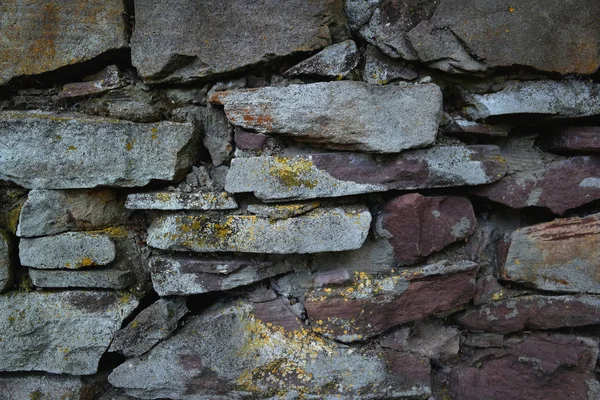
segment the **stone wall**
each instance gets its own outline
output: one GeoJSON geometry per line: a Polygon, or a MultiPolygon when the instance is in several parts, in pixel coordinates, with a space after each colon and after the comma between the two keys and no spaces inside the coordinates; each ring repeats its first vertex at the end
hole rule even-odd
{"type": "Polygon", "coordinates": [[[596,0],[283,0],[89,0],[11,0],[0,4],[0,399],[22,400],[233,399],[424,399],[439,400],[526,399],[600,399],[597,364],[600,323],[600,3],[596,0]]]}

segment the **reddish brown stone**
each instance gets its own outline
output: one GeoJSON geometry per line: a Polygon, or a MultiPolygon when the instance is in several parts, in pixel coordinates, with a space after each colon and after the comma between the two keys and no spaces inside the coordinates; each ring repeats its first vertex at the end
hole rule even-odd
{"type": "Polygon", "coordinates": [[[382,228],[393,237],[388,239],[395,252],[395,258],[402,265],[414,264],[433,252],[438,251],[452,243],[472,235],[476,226],[476,220],[473,209],[469,200],[465,198],[445,196],[441,197],[425,197],[417,193],[397,197],[386,204],[383,209],[382,220],[382,228]]]}
{"type": "Polygon", "coordinates": [[[234,132],[234,137],[236,148],[243,150],[260,150],[264,149],[267,145],[269,140],[269,136],[261,133],[255,133],[247,131],[238,127],[235,127],[234,132]]]}
{"type": "Polygon", "coordinates": [[[290,332],[303,329],[303,324],[291,310],[288,305],[284,303],[284,299],[277,298],[269,301],[257,303],[254,304],[255,312],[255,317],[262,322],[270,326],[269,324],[282,328],[290,332]]]}
{"type": "Polygon", "coordinates": [[[461,119],[455,119],[444,127],[444,132],[455,136],[464,137],[484,138],[497,137],[506,137],[511,129],[510,125],[492,125],[461,119]]]}
{"type": "Polygon", "coordinates": [[[391,383],[395,385],[399,385],[407,387],[420,388],[428,388],[432,385],[430,375],[431,369],[430,361],[428,358],[414,355],[409,352],[401,352],[389,349],[383,349],[382,354],[384,360],[387,366],[389,373],[391,383]]]}
{"type": "Polygon", "coordinates": [[[539,146],[545,150],[560,153],[596,153],[600,152],[600,127],[591,127],[573,126],[571,127],[563,127],[554,129],[549,135],[542,135],[539,140],[539,146]]]}

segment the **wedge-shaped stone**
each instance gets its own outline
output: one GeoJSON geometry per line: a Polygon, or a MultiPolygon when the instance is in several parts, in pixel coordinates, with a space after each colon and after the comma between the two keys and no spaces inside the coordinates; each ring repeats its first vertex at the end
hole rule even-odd
{"type": "Polygon", "coordinates": [[[127,209],[144,209],[167,210],[229,210],[238,208],[237,202],[225,192],[200,192],[194,193],[172,192],[155,192],[151,193],[138,193],[128,195],[126,205],[127,209]]]}
{"type": "Polygon", "coordinates": [[[600,214],[596,214],[583,218],[576,218],[557,219],[551,222],[539,224],[518,230],[512,234],[510,246],[504,266],[501,272],[503,279],[530,284],[539,289],[563,292],[575,292],[600,294],[600,278],[598,274],[600,267],[600,214]]]}
{"type": "Polygon", "coordinates": [[[433,84],[375,86],[353,81],[332,82],[238,90],[214,93],[211,98],[212,103],[223,104],[228,119],[234,125],[261,133],[280,134],[302,141],[319,143],[322,147],[383,153],[397,153],[406,149],[429,146],[435,142],[442,109],[442,94],[440,88],[433,84]]]}
{"type": "Polygon", "coordinates": [[[16,76],[39,74],[78,62],[87,61],[110,50],[128,47],[126,31],[124,2],[120,0],[96,0],[88,1],[84,4],[76,0],[67,0],[55,3],[45,0],[16,0],[0,4],[0,68],[0,86],[16,76]]]}
{"type": "Polygon", "coordinates": [[[149,124],[141,124],[118,120],[37,112],[1,112],[0,120],[0,179],[8,180],[28,188],[45,189],[92,188],[98,186],[144,186],[154,179],[171,180],[193,164],[195,137],[194,130],[191,124],[164,122],[149,124]]]}
{"type": "Polygon", "coordinates": [[[116,251],[114,243],[108,236],[75,232],[70,232],[58,235],[36,238],[24,238],[19,241],[19,256],[22,265],[43,269],[72,269],[100,265],[107,265],[115,259],[116,251]]]}
{"type": "Polygon", "coordinates": [[[223,215],[177,214],[160,217],[154,220],[148,231],[148,245],[161,249],[204,252],[240,252],[285,254],[351,250],[359,248],[365,240],[371,223],[371,215],[366,208],[357,206],[320,208],[298,217],[274,221],[267,218],[250,215],[223,215]]]}
{"type": "Polygon", "coordinates": [[[42,292],[16,293],[12,292],[0,296],[0,338],[0,371],[43,371],[59,374],[87,375],[96,373],[100,358],[108,347],[114,334],[120,327],[122,322],[139,304],[132,296],[109,292],[66,291],[50,293],[42,292]]]}
{"type": "Polygon", "coordinates": [[[357,66],[360,60],[360,53],[354,41],[348,40],[343,42],[334,44],[326,48],[320,52],[286,71],[284,75],[291,76],[302,76],[302,75],[341,79],[347,77],[357,66]]]}
{"type": "Polygon", "coordinates": [[[104,289],[125,289],[131,286],[135,281],[135,274],[131,271],[108,268],[85,270],[50,270],[31,268],[29,270],[29,276],[32,282],[35,287],[51,289],[85,288],[104,289]]]}
{"type": "Polygon", "coordinates": [[[140,0],[135,2],[136,25],[131,41],[133,63],[142,78],[149,81],[168,80],[182,81],[234,71],[250,65],[299,52],[310,52],[324,47],[331,43],[331,35],[341,31],[343,20],[342,1],[322,0],[313,1],[293,0],[284,2],[233,0],[220,1],[212,0],[199,2],[192,0],[180,1],[175,8],[171,2],[164,0],[140,0]]]}
{"type": "Polygon", "coordinates": [[[264,201],[296,200],[326,197],[334,197],[391,190],[407,190],[484,184],[493,182],[503,177],[506,170],[505,164],[499,156],[499,148],[495,146],[443,146],[430,149],[408,151],[399,155],[375,156],[356,153],[329,153],[283,157],[268,156],[233,159],[226,181],[226,190],[231,193],[253,192],[255,196],[264,201]]]}

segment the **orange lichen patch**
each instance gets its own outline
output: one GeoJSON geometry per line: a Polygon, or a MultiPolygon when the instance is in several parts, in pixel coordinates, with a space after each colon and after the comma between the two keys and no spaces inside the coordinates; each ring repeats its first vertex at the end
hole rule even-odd
{"type": "Polygon", "coordinates": [[[515,8],[511,6],[509,8],[509,12],[513,13],[515,10],[515,8]]]}
{"type": "Polygon", "coordinates": [[[93,260],[92,259],[88,257],[84,257],[78,264],[78,267],[87,267],[91,266],[95,264],[93,260]]]}
{"type": "Polygon", "coordinates": [[[127,151],[131,151],[133,148],[136,141],[134,138],[126,143],[125,147],[127,151]]]}

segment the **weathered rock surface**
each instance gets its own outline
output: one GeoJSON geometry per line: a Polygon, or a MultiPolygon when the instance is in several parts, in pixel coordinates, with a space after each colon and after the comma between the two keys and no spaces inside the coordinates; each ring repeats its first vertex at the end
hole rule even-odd
{"type": "Polygon", "coordinates": [[[507,280],[525,283],[539,289],[560,292],[575,292],[600,294],[600,278],[598,274],[600,267],[600,214],[595,214],[584,218],[573,218],[559,219],[546,223],[531,226],[518,230],[512,234],[510,246],[505,264],[501,270],[501,277],[507,280]]]}
{"type": "Polygon", "coordinates": [[[90,76],[84,78],[82,82],[77,82],[65,84],[57,96],[60,98],[74,98],[98,95],[119,88],[124,87],[126,84],[123,74],[116,65],[110,65],[99,72],[90,76]]]}
{"type": "Polygon", "coordinates": [[[463,92],[462,99],[466,105],[461,111],[468,117],[476,120],[496,116],[501,116],[521,114],[538,114],[549,117],[563,118],[582,117],[600,114],[600,84],[574,80],[560,81],[542,80],[538,81],[509,81],[503,89],[496,92],[483,94],[463,92]]]}
{"type": "Polygon", "coordinates": [[[104,228],[113,225],[121,225],[126,219],[128,214],[124,208],[124,199],[111,190],[98,189],[100,190],[61,191],[51,190],[33,190],[29,192],[27,199],[21,210],[17,235],[23,237],[30,237],[50,235],[71,231],[80,231],[104,228]]]}
{"type": "Polygon", "coordinates": [[[472,333],[465,337],[463,344],[470,347],[484,348],[495,347],[499,348],[504,346],[504,337],[502,334],[492,333],[484,333],[474,334],[472,333]]]}
{"type": "Polygon", "coordinates": [[[5,231],[0,229],[0,293],[6,290],[11,283],[12,277],[13,263],[12,244],[9,235],[5,231]]]}
{"type": "Polygon", "coordinates": [[[46,189],[91,188],[98,186],[144,186],[153,179],[173,180],[194,162],[194,130],[191,124],[164,122],[149,124],[139,124],[118,120],[37,112],[1,112],[0,117],[0,179],[12,181],[27,188],[46,189]]]}
{"type": "Polygon", "coordinates": [[[28,192],[24,189],[19,187],[2,187],[0,184],[0,228],[4,229],[10,233],[15,234],[17,229],[21,210],[23,205],[26,201],[28,192]]]}
{"type": "Polygon", "coordinates": [[[153,247],[163,249],[204,252],[210,251],[221,252],[231,251],[236,252],[284,254],[352,250],[360,247],[366,238],[371,221],[371,215],[366,208],[357,206],[320,208],[298,217],[275,221],[252,215],[225,215],[179,214],[160,217],[154,220],[148,231],[148,244],[153,247]]]}
{"type": "Polygon", "coordinates": [[[539,139],[540,146],[545,150],[561,153],[600,153],[600,127],[588,126],[569,126],[571,127],[556,128],[549,134],[544,133],[539,139]]]}
{"type": "Polygon", "coordinates": [[[321,205],[319,201],[312,201],[308,202],[299,202],[273,205],[263,204],[249,204],[247,207],[247,211],[258,216],[265,217],[277,220],[278,219],[284,219],[299,216],[317,208],[321,205]]]}
{"type": "Polygon", "coordinates": [[[107,292],[68,291],[51,293],[41,292],[19,293],[12,292],[0,296],[0,338],[0,371],[41,371],[79,375],[88,375],[96,372],[100,358],[108,347],[114,334],[120,328],[122,321],[138,306],[138,301],[129,295],[107,292]]]}
{"type": "Polygon", "coordinates": [[[349,26],[352,31],[356,31],[368,22],[372,14],[382,0],[345,0],[345,9],[349,26]]]}
{"type": "Polygon", "coordinates": [[[507,137],[511,129],[511,125],[500,124],[492,125],[471,121],[461,118],[454,118],[450,123],[443,127],[444,132],[460,137],[490,138],[499,137],[507,137]]]}
{"type": "Polygon", "coordinates": [[[141,0],[135,3],[136,24],[131,41],[133,65],[146,81],[171,80],[182,81],[234,71],[250,65],[299,52],[310,52],[324,47],[331,43],[332,34],[341,33],[344,22],[342,5],[339,1],[322,0],[307,2],[300,0],[276,3],[266,0],[249,3],[243,0],[197,2],[189,0],[174,7],[167,1],[141,0]]]}
{"type": "Polygon", "coordinates": [[[388,398],[428,396],[430,392],[429,381],[429,364],[419,357],[410,358],[408,354],[389,351],[379,356],[377,352],[358,349],[354,351],[322,339],[301,327],[289,331],[275,321],[262,320],[251,303],[239,302],[228,305],[217,304],[199,316],[189,320],[173,337],[159,344],[145,356],[129,360],[115,369],[108,379],[113,386],[124,388],[128,394],[144,399],[157,398],[188,399],[199,398],[224,399],[242,399],[254,396],[290,398],[301,396],[308,398],[348,398],[358,399],[378,397],[388,398]]]}
{"type": "Polygon", "coordinates": [[[476,272],[479,267],[475,264],[467,261],[453,265],[443,262],[416,269],[408,269],[381,276],[374,276],[364,273],[354,273],[353,285],[330,285],[310,293],[304,303],[307,314],[315,331],[327,337],[346,342],[367,339],[397,325],[421,319],[438,312],[449,310],[466,303],[472,298],[476,272]]]}
{"type": "Polygon", "coordinates": [[[197,192],[193,193],[173,192],[153,192],[151,193],[138,193],[128,195],[126,205],[127,209],[166,210],[228,210],[237,209],[238,205],[234,198],[229,196],[227,192],[197,192]]]}
{"type": "Polygon", "coordinates": [[[568,4],[558,1],[535,0],[524,6],[507,2],[500,3],[494,2],[481,3],[475,0],[459,2],[448,0],[432,2],[397,0],[386,0],[376,9],[368,25],[361,30],[361,35],[368,41],[376,45],[389,55],[410,60],[419,60],[433,67],[452,72],[477,71],[495,67],[526,66],[545,71],[566,74],[591,74],[598,70],[600,49],[600,30],[593,17],[600,14],[600,5],[593,1],[579,0],[568,4]]]}
{"type": "Polygon", "coordinates": [[[88,2],[83,6],[80,1],[67,0],[57,4],[43,0],[3,2],[0,6],[0,35],[3,39],[0,45],[0,86],[14,77],[39,74],[78,62],[87,61],[110,50],[128,47],[124,14],[125,10],[124,2],[117,0],[102,1],[96,0],[88,2]]]}
{"type": "Polygon", "coordinates": [[[329,253],[316,254],[312,256],[310,265],[312,270],[316,271],[315,279],[322,281],[329,279],[324,276],[319,277],[320,273],[326,274],[333,279],[338,279],[341,273],[350,279],[353,272],[381,273],[390,271],[397,266],[397,262],[394,258],[394,250],[387,239],[367,239],[363,245],[359,249],[350,251],[329,253]]]}
{"type": "Polygon", "coordinates": [[[121,353],[128,357],[133,357],[141,355],[148,351],[158,343],[169,337],[177,327],[179,321],[188,311],[186,304],[186,298],[181,298],[164,299],[160,299],[142,311],[124,328],[117,332],[111,345],[108,351],[121,353]]]}
{"type": "Polygon", "coordinates": [[[210,154],[212,163],[216,166],[221,165],[231,159],[233,148],[233,128],[229,123],[222,109],[209,103],[205,108],[199,108],[198,114],[199,122],[203,128],[203,144],[210,154]]]}
{"type": "Polygon", "coordinates": [[[390,57],[389,57],[373,46],[368,45],[365,54],[365,64],[363,76],[363,80],[370,84],[386,84],[397,79],[408,80],[415,80],[419,75],[414,71],[407,68],[399,61],[390,57]]]}
{"type": "Polygon", "coordinates": [[[458,318],[459,323],[469,330],[482,332],[511,333],[526,330],[555,329],[565,327],[571,327],[591,325],[600,323],[600,297],[590,295],[552,296],[533,295],[529,296],[513,298],[484,305],[466,312],[458,318]]]}
{"type": "Polygon", "coordinates": [[[597,399],[600,394],[599,386],[594,371],[598,354],[598,343],[590,338],[555,334],[534,334],[534,335],[506,340],[506,346],[501,349],[479,351],[464,364],[452,372],[449,388],[453,398],[469,400],[490,399],[585,399],[590,400],[597,399]]]}
{"type": "Polygon", "coordinates": [[[506,166],[499,156],[499,149],[495,146],[443,146],[430,149],[409,151],[402,154],[376,157],[370,155],[355,153],[327,153],[286,157],[254,157],[233,159],[226,181],[226,190],[231,193],[253,192],[259,199],[267,201],[309,199],[323,197],[334,197],[391,190],[408,190],[430,188],[487,184],[504,177],[506,166]]]}
{"type": "Polygon", "coordinates": [[[0,392],[5,399],[18,400],[52,400],[56,399],[65,400],[83,400],[100,392],[101,386],[97,381],[84,379],[78,376],[43,375],[33,374],[12,374],[0,376],[0,392]]]}
{"type": "Polygon", "coordinates": [[[429,146],[434,143],[441,115],[442,101],[442,91],[434,84],[375,86],[353,81],[341,81],[240,90],[214,93],[211,97],[212,103],[223,104],[227,117],[232,124],[260,133],[281,134],[301,141],[314,142],[327,148],[387,153],[396,153],[406,149],[429,146]]]}
{"type": "Polygon", "coordinates": [[[292,76],[315,76],[323,78],[335,78],[339,79],[347,77],[357,66],[360,60],[360,53],[355,43],[351,40],[347,40],[327,47],[323,50],[286,71],[283,75],[292,76]]]}
{"type": "Polygon", "coordinates": [[[402,265],[414,264],[430,254],[440,250],[450,244],[466,238],[473,234],[477,223],[471,203],[467,198],[448,196],[426,197],[416,193],[397,197],[386,203],[383,209],[379,224],[382,236],[387,237],[395,252],[395,259],[402,265]]]}
{"type": "Polygon", "coordinates": [[[131,286],[135,283],[135,276],[133,271],[109,268],[105,269],[81,270],[74,271],[70,270],[48,270],[29,268],[29,276],[34,286],[41,288],[53,289],[60,288],[66,289],[71,288],[117,289],[125,289],[131,286]]]}
{"type": "Polygon", "coordinates": [[[43,269],[73,269],[108,264],[114,260],[116,255],[116,249],[113,242],[109,237],[104,235],[75,232],[68,232],[59,235],[35,238],[24,238],[19,241],[19,255],[22,265],[43,269]]]}

